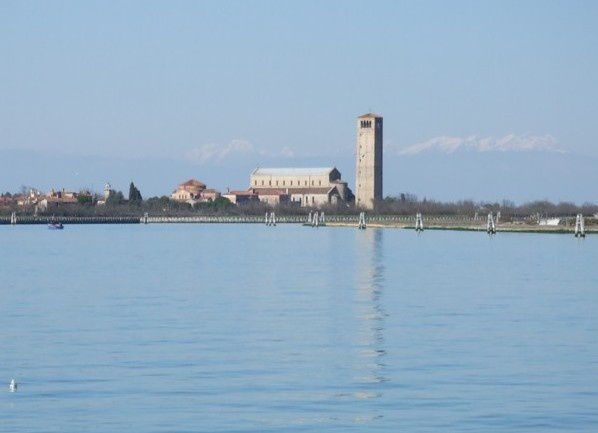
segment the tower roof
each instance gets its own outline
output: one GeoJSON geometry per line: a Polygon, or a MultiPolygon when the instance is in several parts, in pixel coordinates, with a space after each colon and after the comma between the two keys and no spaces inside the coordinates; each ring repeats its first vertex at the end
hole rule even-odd
{"type": "Polygon", "coordinates": [[[373,113],[370,112],[360,116],[357,117],[360,118],[382,118],[382,116],[377,114],[373,113]]]}

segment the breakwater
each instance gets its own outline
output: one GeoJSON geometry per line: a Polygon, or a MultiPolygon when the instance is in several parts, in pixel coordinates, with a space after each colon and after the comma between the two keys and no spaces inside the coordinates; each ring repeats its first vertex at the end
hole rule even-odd
{"type": "MultiPolygon", "coordinates": [[[[205,215],[197,216],[129,216],[124,217],[116,216],[47,216],[15,215],[15,224],[47,224],[51,222],[60,222],[64,224],[136,224],[145,223],[150,224],[163,223],[265,223],[265,216],[209,216],[205,215]]],[[[382,224],[415,224],[415,216],[383,215],[367,216],[368,222],[382,224]]],[[[425,219],[430,223],[446,224],[469,223],[475,222],[474,218],[463,216],[431,216],[425,219]]],[[[348,223],[359,223],[359,215],[326,215],[326,223],[348,223]]],[[[308,215],[277,215],[276,223],[302,224],[308,221],[308,215]]],[[[0,216],[0,224],[11,224],[11,216],[0,216]]]]}
{"type": "MultiPolygon", "coordinates": [[[[265,216],[187,216],[183,217],[163,216],[147,216],[147,224],[156,223],[258,223],[265,224],[265,216]]],[[[406,227],[410,225],[415,225],[416,216],[392,215],[372,215],[366,217],[367,221],[371,223],[386,225],[398,224],[406,227]]],[[[446,225],[484,223],[483,219],[465,216],[431,216],[425,219],[430,224],[446,225]]],[[[325,218],[326,223],[339,224],[353,224],[357,225],[359,222],[359,214],[354,215],[326,215],[325,218]]],[[[276,215],[276,223],[305,224],[309,218],[307,215],[276,215]]],[[[144,217],[140,217],[138,221],[142,223],[146,222],[144,217]]]]}
{"type": "MultiPolygon", "coordinates": [[[[51,222],[59,222],[65,224],[234,224],[266,224],[265,216],[209,216],[205,215],[187,216],[90,216],[83,217],[77,216],[48,216],[14,215],[14,223],[18,225],[35,224],[47,224],[51,222]]],[[[562,218],[562,224],[555,226],[541,226],[532,218],[524,218],[513,221],[501,221],[496,228],[496,232],[545,233],[556,233],[569,234],[574,232],[575,222],[575,217],[562,218]]],[[[427,216],[423,215],[425,230],[486,231],[486,222],[483,218],[468,216],[427,216]]],[[[367,227],[416,229],[417,215],[366,215],[367,227]]],[[[354,215],[326,215],[324,225],[331,227],[357,227],[359,223],[359,214],[354,215]]],[[[300,224],[309,225],[307,215],[276,215],[276,224],[300,224]]],[[[0,225],[8,225],[12,223],[12,216],[0,216],[0,225]]],[[[592,225],[586,228],[586,233],[598,233],[595,220],[592,225]]]]}
{"type": "MultiPolygon", "coordinates": [[[[115,216],[107,217],[94,216],[88,217],[66,216],[60,216],[54,217],[46,216],[16,215],[16,224],[48,224],[52,222],[60,222],[64,224],[140,224],[140,217],[119,217],[115,216]]],[[[4,225],[11,224],[11,216],[0,216],[0,225],[4,225]]]]}

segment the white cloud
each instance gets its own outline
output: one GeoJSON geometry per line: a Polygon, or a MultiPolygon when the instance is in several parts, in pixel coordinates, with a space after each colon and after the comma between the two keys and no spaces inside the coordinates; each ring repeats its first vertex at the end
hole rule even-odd
{"type": "Polygon", "coordinates": [[[500,138],[494,137],[482,137],[474,135],[466,137],[458,137],[442,136],[433,138],[424,142],[418,143],[399,150],[397,154],[404,155],[412,155],[430,151],[434,151],[449,154],[458,151],[466,151],[489,152],[494,151],[499,152],[522,151],[539,151],[565,153],[565,151],[559,148],[556,138],[550,135],[537,136],[510,134],[500,138]]]}
{"type": "Polygon", "coordinates": [[[202,164],[215,161],[221,161],[225,159],[241,155],[256,155],[266,157],[278,157],[291,158],[295,156],[294,150],[286,146],[282,147],[279,151],[273,152],[257,148],[250,141],[239,139],[234,139],[226,145],[210,144],[206,144],[189,150],[186,154],[186,159],[202,164]]]}
{"type": "Polygon", "coordinates": [[[253,153],[254,149],[253,145],[249,141],[238,139],[234,139],[226,145],[219,145],[211,143],[194,148],[188,151],[186,155],[187,159],[195,161],[199,163],[203,163],[214,160],[219,161],[233,155],[246,154],[253,153]]]}
{"type": "Polygon", "coordinates": [[[295,154],[293,150],[287,146],[284,146],[280,151],[280,156],[288,158],[291,158],[295,156],[295,154]]]}

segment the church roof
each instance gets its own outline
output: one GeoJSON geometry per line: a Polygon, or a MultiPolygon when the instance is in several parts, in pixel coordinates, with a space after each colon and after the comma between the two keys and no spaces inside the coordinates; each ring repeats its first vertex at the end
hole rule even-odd
{"type": "Polygon", "coordinates": [[[194,179],[191,179],[187,181],[181,184],[180,183],[180,187],[193,187],[204,188],[207,186],[206,185],[199,181],[194,179]]]}
{"type": "Polygon", "coordinates": [[[359,118],[382,118],[382,116],[374,113],[369,113],[365,114],[358,117],[359,118]]]}
{"type": "Polygon", "coordinates": [[[315,168],[257,168],[253,171],[252,175],[286,176],[308,176],[327,175],[331,173],[336,167],[317,167],[315,168]]]}

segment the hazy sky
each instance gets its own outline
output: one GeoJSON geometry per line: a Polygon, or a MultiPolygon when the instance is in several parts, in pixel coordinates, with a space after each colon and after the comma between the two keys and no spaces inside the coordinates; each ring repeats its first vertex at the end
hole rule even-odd
{"type": "Polygon", "coordinates": [[[313,1],[107,2],[31,2],[2,0],[0,6],[0,149],[46,150],[94,155],[126,157],[136,156],[190,158],[202,163],[244,152],[286,157],[334,156],[353,153],[355,116],[371,110],[385,116],[385,144],[389,152],[417,153],[432,148],[447,153],[460,146],[479,150],[517,150],[562,151],[598,156],[598,1],[495,1],[385,2],[313,1]]]}

